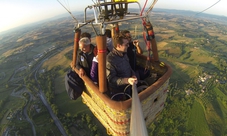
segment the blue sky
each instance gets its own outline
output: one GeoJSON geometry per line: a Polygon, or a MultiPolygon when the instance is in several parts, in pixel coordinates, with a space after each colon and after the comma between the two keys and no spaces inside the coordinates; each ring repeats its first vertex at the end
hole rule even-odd
{"type": "MultiPolygon", "coordinates": [[[[0,33],[3,31],[19,26],[39,21],[45,19],[53,17],[63,13],[67,13],[67,12],[57,1],[57,0],[0,0],[0,33]]],[[[206,13],[227,16],[227,8],[223,6],[227,5],[227,0],[158,0],[154,8],[174,9],[185,10],[189,10],[199,12],[209,7],[218,1],[220,2],[208,10],[203,13],[206,13]]],[[[93,3],[92,0],[59,0],[60,1],[68,8],[72,11],[79,11],[84,10],[85,6],[92,5],[93,3]]],[[[140,4],[144,5],[145,0],[139,0],[140,4]]],[[[148,4],[149,4],[153,1],[152,0],[148,0],[148,4]]],[[[93,1],[97,1],[98,0],[93,0],[93,1]]]]}

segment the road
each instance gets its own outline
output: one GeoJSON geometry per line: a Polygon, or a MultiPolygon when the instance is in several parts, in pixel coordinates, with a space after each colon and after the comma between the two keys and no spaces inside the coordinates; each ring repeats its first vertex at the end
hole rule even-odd
{"type": "Polygon", "coordinates": [[[39,91],[39,96],[43,103],[46,107],[48,109],[49,113],[54,121],[55,125],[56,125],[63,136],[67,136],[66,132],[65,131],[63,126],[62,125],[62,124],[58,118],[53,112],[51,108],[51,107],[47,101],[45,96],[37,80],[37,73],[39,70],[39,69],[41,66],[47,59],[46,59],[42,61],[41,61],[39,65],[36,67],[34,77],[36,81],[39,91]]]}
{"type": "MultiPolygon", "coordinates": [[[[51,107],[47,101],[45,96],[37,80],[37,75],[36,77],[38,70],[39,72],[39,69],[43,63],[47,60],[49,59],[45,59],[41,61],[40,62],[31,73],[35,72],[34,77],[36,81],[39,91],[38,94],[43,103],[46,107],[49,112],[49,113],[54,121],[55,125],[56,125],[63,136],[67,136],[66,132],[65,132],[64,128],[61,123],[57,116],[54,114],[51,108],[51,107]]],[[[27,103],[23,111],[24,114],[27,121],[31,124],[33,133],[33,136],[36,136],[36,131],[34,125],[32,121],[27,114],[27,109],[28,103],[27,103]]],[[[10,128],[8,127],[3,134],[3,136],[7,136],[9,131],[10,131],[10,128]]],[[[15,70],[13,75],[11,77],[9,81],[13,81],[12,80],[16,72],[16,70],[15,70]]],[[[29,93],[30,98],[29,102],[30,102],[32,98],[32,94],[30,93],[31,92],[25,91],[29,93]]],[[[18,97],[22,97],[20,96],[19,96],[13,93],[15,92],[13,91],[12,95],[18,97]]],[[[56,54],[51,54],[53,55],[49,56],[50,57],[56,54]]]]}
{"type": "Polygon", "coordinates": [[[10,130],[10,128],[8,126],[4,132],[3,132],[2,136],[8,136],[8,134],[10,130]]]}
{"type": "MultiPolygon", "coordinates": [[[[20,91],[15,92],[17,91],[14,89],[14,91],[10,94],[15,97],[19,97],[23,99],[25,99],[26,103],[25,108],[24,106],[23,113],[24,115],[26,120],[30,123],[32,128],[33,136],[36,136],[36,130],[32,120],[30,119],[27,113],[27,108],[29,103],[32,99],[32,95],[31,93],[26,90],[28,89],[23,89],[20,91]],[[21,95],[22,93],[26,92],[28,93],[30,97],[29,101],[27,101],[27,99],[21,95]]],[[[3,136],[8,136],[8,134],[10,130],[10,128],[8,127],[3,134],[3,136]]]]}
{"type": "Polygon", "coordinates": [[[29,103],[32,99],[32,94],[30,92],[26,92],[29,94],[30,98],[28,102],[27,102],[25,107],[23,111],[26,119],[31,125],[32,126],[33,136],[36,136],[36,131],[34,125],[32,121],[27,114],[27,107],[29,103]]]}

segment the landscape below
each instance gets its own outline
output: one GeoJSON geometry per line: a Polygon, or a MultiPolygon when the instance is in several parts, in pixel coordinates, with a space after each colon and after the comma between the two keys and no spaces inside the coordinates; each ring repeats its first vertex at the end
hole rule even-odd
{"type": "MultiPolygon", "coordinates": [[[[0,91],[0,121],[1,134],[8,132],[11,135],[33,135],[35,131],[31,130],[34,126],[36,135],[51,135],[60,136],[61,134],[52,119],[46,107],[40,99],[39,94],[40,89],[44,93],[46,98],[52,109],[59,119],[68,135],[86,135],[103,136],[107,135],[105,129],[90,111],[87,106],[83,104],[80,98],[75,101],[70,100],[65,90],[64,81],[64,77],[66,73],[70,68],[72,54],[74,34],[72,29],[74,25],[72,19],[68,17],[64,17],[8,33],[0,34],[0,82],[1,86],[0,91]],[[30,123],[25,116],[25,112],[33,123],[30,123]]],[[[208,15],[190,16],[188,12],[161,10],[152,13],[150,19],[153,25],[158,47],[160,60],[171,65],[173,73],[170,79],[170,85],[168,89],[168,94],[164,109],[155,121],[147,127],[149,135],[204,135],[208,136],[219,135],[227,135],[227,74],[227,26],[225,22],[208,15]]],[[[139,39],[145,55],[147,54],[145,45],[142,39],[142,28],[140,20],[136,21],[131,21],[129,26],[127,23],[120,23],[120,29],[126,29],[131,31],[133,37],[139,39]]],[[[93,36],[92,41],[95,45],[95,34],[91,30],[91,26],[81,28],[83,32],[90,32],[93,36]]]]}

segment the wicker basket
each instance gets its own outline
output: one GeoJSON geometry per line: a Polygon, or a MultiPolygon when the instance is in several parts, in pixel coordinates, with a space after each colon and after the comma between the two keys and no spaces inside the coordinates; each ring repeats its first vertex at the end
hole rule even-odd
{"type": "MultiPolygon", "coordinates": [[[[103,125],[107,130],[107,134],[115,136],[128,136],[130,132],[130,127],[131,105],[131,99],[130,99],[123,101],[115,101],[110,99],[107,95],[100,93],[97,86],[95,85],[87,77],[83,79],[85,81],[86,85],[87,91],[83,92],[82,97],[83,102],[89,107],[92,112],[103,125]]],[[[167,96],[167,88],[169,83],[169,79],[172,72],[172,69],[167,65],[166,64],[167,69],[166,71],[157,81],[141,92],[139,93],[139,97],[141,101],[142,109],[144,114],[146,125],[148,125],[157,117],[164,107],[164,104],[166,100],[167,96]]]]}

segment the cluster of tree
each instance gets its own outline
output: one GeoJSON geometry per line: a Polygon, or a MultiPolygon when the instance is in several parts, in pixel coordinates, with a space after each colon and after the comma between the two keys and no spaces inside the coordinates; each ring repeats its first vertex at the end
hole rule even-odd
{"type": "Polygon", "coordinates": [[[4,106],[8,99],[8,97],[6,97],[1,100],[0,101],[0,110],[3,109],[4,106]]]}
{"type": "MultiPolygon", "coordinates": [[[[170,81],[172,82],[169,88],[169,92],[165,106],[164,110],[162,112],[154,122],[150,124],[148,128],[150,133],[150,135],[195,135],[192,131],[188,129],[188,122],[190,122],[189,118],[190,120],[189,114],[195,101],[199,101],[206,110],[208,104],[210,106],[214,105],[213,106],[215,110],[215,111],[218,115],[222,115],[221,110],[218,103],[218,99],[222,100],[223,103],[227,104],[227,100],[224,99],[224,96],[217,94],[214,90],[214,88],[217,88],[221,90],[227,94],[227,89],[226,91],[227,84],[216,84],[215,81],[215,76],[211,77],[213,78],[207,80],[203,85],[204,87],[205,85],[205,91],[203,94],[200,90],[204,88],[197,82],[197,78],[193,79],[192,79],[188,82],[184,82],[183,86],[181,87],[177,87],[173,83],[176,81],[170,81]],[[186,89],[191,89],[194,93],[188,96],[187,96],[185,92],[186,89]]],[[[220,135],[225,132],[224,131],[222,125],[218,128],[212,126],[219,125],[217,126],[221,125],[216,123],[218,122],[213,122],[207,125],[209,125],[211,132],[211,133],[220,135]]]]}
{"type": "Polygon", "coordinates": [[[38,81],[41,86],[42,89],[45,93],[45,95],[49,103],[52,104],[54,103],[55,93],[54,83],[54,79],[58,76],[58,71],[62,68],[59,66],[58,66],[54,67],[54,68],[50,70],[45,72],[44,74],[40,74],[39,76],[39,80],[38,81]]]}
{"type": "Polygon", "coordinates": [[[20,136],[31,135],[33,134],[32,131],[31,125],[29,124],[30,123],[24,120],[23,122],[23,120],[18,122],[17,118],[16,120],[15,118],[13,121],[12,120],[8,126],[8,127],[12,129],[9,131],[9,135],[15,135],[20,136]]]}
{"type": "Polygon", "coordinates": [[[8,100],[8,97],[6,97],[1,100],[0,101],[0,112],[1,110],[0,115],[0,121],[2,119],[7,111],[6,107],[5,109],[4,107],[8,100]]]}
{"type": "Polygon", "coordinates": [[[59,113],[59,110],[57,106],[54,102],[54,96],[55,98],[54,91],[55,93],[54,86],[54,82],[53,82],[56,77],[57,75],[58,77],[58,72],[61,68],[62,67],[58,66],[46,72],[44,73],[46,74],[40,74],[38,80],[39,84],[40,84],[42,89],[45,93],[45,95],[47,99],[50,104],[53,111],[59,118],[61,120],[64,127],[68,135],[72,135],[70,133],[70,127],[75,127],[79,131],[84,130],[84,133],[89,133],[89,135],[100,136],[101,136],[97,126],[92,120],[91,116],[89,114],[85,114],[85,113],[77,115],[71,116],[71,114],[69,113],[65,115],[61,115],[63,114],[59,113]],[[79,122],[81,123],[78,123],[79,122]]]}
{"type": "Polygon", "coordinates": [[[185,96],[184,92],[180,89],[175,88],[171,90],[174,92],[169,92],[173,94],[172,95],[171,97],[167,97],[167,100],[165,104],[165,108],[162,112],[162,113],[157,119],[157,120],[150,124],[150,126],[148,127],[150,134],[148,135],[184,135],[191,132],[186,131],[187,125],[187,119],[188,111],[192,108],[193,100],[194,100],[193,97],[183,97],[185,96]]]}
{"type": "Polygon", "coordinates": [[[33,76],[31,75],[27,76],[29,77],[24,78],[24,83],[26,86],[26,88],[32,92],[40,91],[39,90],[37,84],[33,76]]]}
{"type": "MultiPolygon", "coordinates": [[[[94,121],[94,116],[92,116],[86,113],[76,114],[72,116],[70,113],[66,113],[68,114],[59,114],[59,118],[61,121],[68,135],[70,136],[73,134],[71,134],[69,129],[72,127],[74,127],[77,131],[79,133],[84,133],[84,135],[101,136],[101,131],[98,130],[98,127],[94,121]]],[[[78,133],[77,135],[79,135],[78,133]]]]}

